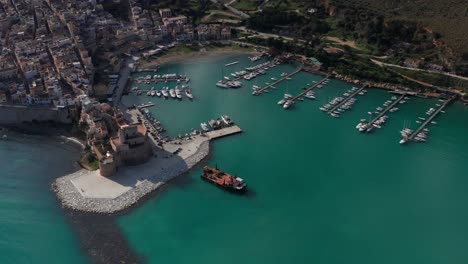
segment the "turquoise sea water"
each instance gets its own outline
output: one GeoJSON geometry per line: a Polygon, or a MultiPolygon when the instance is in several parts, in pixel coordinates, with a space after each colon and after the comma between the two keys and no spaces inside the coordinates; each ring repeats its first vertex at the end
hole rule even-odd
{"type": "Polygon", "coordinates": [[[79,242],[71,230],[50,187],[53,179],[75,170],[73,165],[80,155],[75,147],[62,143],[58,140],[51,140],[40,137],[29,136],[8,132],[9,138],[0,142],[0,264],[16,263],[86,263],[87,259],[80,250],[79,242]]]}
{"type": "MultiPolygon", "coordinates": [[[[467,118],[468,109],[457,102],[447,108],[447,112],[436,119],[439,125],[432,125],[428,143],[399,146],[399,132],[404,123],[412,123],[429,108],[438,104],[437,100],[412,99],[409,104],[400,106],[401,111],[392,114],[384,127],[367,136],[354,130],[358,121],[391,97],[386,91],[373,90],[359,99],[352,110],[335,119],[317,110],[320,106],[349,89],[350,85],[334,80],[324,88],[316,91],[317,100],[300,102],[287,112],[276,104],[285,92],[297,94],[301,87],[322,77],[303,73],[296,75],[292,81],[278,85],[278,89],[257,97],[252,96],[250,87],[254,84],[262,85],[272,77],[295,70],[295,65],[282,65],[257,81],[246,82],[239,90],[228,90],[215,87],[214,83],[224,75],[251,64],[246,55],[222,58],[212,58],[164,66],[161,71],[183,73],[190,75],[195,101],[164,100],[142,96],[127,96],[124,101],[135,103],[154,101],[157,105],[152,110],[173,136],[198,128],[200,123],[226,113],[245,130],[243,134],[213,142],[209,163],[246,179],[251,191],[242,197],[228,193],[200,180],[200,166],[188,175],[174,180],[163,192],[116,220],[132,249],[152,263],[360,263],[385,263],[463,264],[468,262],[468,180],[465,168],[468,160],[467,118]],[[240,60],[240,65],[224,68],[224,63],[240,60]]],[[[53,179],[76,169],[73,165],[80,155],[76,149],[59,141],[10,133],[8,140],[0,142],[0,263],[86,263],[90,262],[50,188],[53,179]]],[[[108,227],[100,220],[98,236],[111,237],[106,244],[110,250],[122,237],[104,234],[115,232],[114,226],[108,227]]],[[[89,217],[86,236],[93,234],[93,217],[89,217]]],[[[100,249],[91,245],[95,253],[100,249]]]]}
{"type": "Polygon", "coordinates": [[[261,86],[272,77],[279,77],[281,72],[293,72],[295,65],[281,65],[256,81],[244,82],[243,88],[227,90],[215,87],[215,82],[232,71],[251,65],[246,55],[190,61],[163,67],[160,72],[184,73],[190,76],[195,101],[168,100],[132,95],[123,99],[127,103],[156,102],[156,107],[150,109],[173,136],[198,128],[200,123],[227,113],[244,130],[243,134],[213,142],[209,165],[217,165],[224,170],[244,178],[249,185],[250,193],[244,196],[233,195],[200,180],[201,168],[170,183],[169,187],[159,195],[124,216],[118,217],[118,222],[133,249],[152,263],[365,263],[394,264],[398,263],[453,264],[468,262],[468,176],[466,172],[468,140],[466,136],[468,109],[457,102],[446,109],[447,113],[436,119],[439,125],[432,125],[428,143],[399,145],[399,131],[406,122],[416,127],[415,120],[438,102],[432,99],[413,99],[407,104],[400,106],[399,112],[389,114],[390,118],[383,128],[368,135],[361,134],[354,129],[358,121],[392,96],[383,90],[370,90],[366,96],[360,97],[352,110],[335,119],[319,111],[319,107],[352,87],[334,79],[324,88],[316,91],[317,100],[300,102],[287,112],[276,104],[285,92],[296,94],[306,84],[322,77],[303,73],[296,75],[292,81],[278,85],[278,89],[257,97],[251,95],[251,86],[256,83],[261,86]],[[238,60],[242,62],[238,65],[225,69],[224,64],[238,60]]]}

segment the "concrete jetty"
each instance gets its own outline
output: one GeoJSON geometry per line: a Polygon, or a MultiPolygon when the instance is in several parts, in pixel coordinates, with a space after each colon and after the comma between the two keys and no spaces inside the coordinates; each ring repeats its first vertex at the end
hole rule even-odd
{"type": "Polygon", "coordinates": [[[206,133],[206,134],[210,140],[213,139],[221,138],[227,136],[237,134],[242,132],[242,130],[239,126],[235,125],[234,126],[228,127],[222,129],[210,131],[206,133]]]}
{"type": "Polygon", "coordinates": [[[417,130],[408,137],[408,140],[415,141],[415,137],[431,122],[432,122],[434,118],[436,118],[439,113],[449,104],[455,99],[452,97],[444,102],[427,120],[423,123],[421,125],[417,130]]]}
{"type": "Polygon", "coordinates": [[[342,101],[336,105],[328,111],[326,112],[329,114],[334,112],[335,111],[347,102],[352,98],[354,97],[362,91],[367,87],[367,84],[365,84],[359,89],[352,93],[346,98],[342,101]]]}
{"type": "Polygon", "coordinates": [[[392,103],[375,117],[371,120],[367,126],[368,129],[364,132],[368,133],[371,132],[374,128],[373,124],[383,116],[402,100],[405,98],[406,94],[402,94],[402,95],[392,103]]]}
{"type": "Polygon", "coordinates": [[[404,99],[407,94],[402,94],[401,96],[387,107],[373,119],[368,123],[367,128],[368,128],[365,132],[367,133],[372,131],[374,127],[373,124],[379,119],[383,116],[391,109],[395,107],[400,101],[404,99]]]}
{"type": "Polygon", "coordinates": [[[253,73],[258,73],[263,70],[266,70],[267,67],[272,67],[276,66],[276,63],[280,62],[278,61],[275,60],[271,61],[265,65],[254,70],[248,72],[242,75],[240,75],[232,79],[232,81],[238,81],[242,80],[246,76],[253,73]]]}
{"type": "Polygon", "coordinates": [[[328,74],[327,76],[318,82],[314,84],[307,88],[302,92],[290,99],[291,102],[292,100],[292,103],[295,103],[298,99],[306,94],[310,91],[311,91],[316,88],[324,82],[329,79],[329,78],[328,74]]]}
{"type": "Polygon", "coordinates": [[[278,84],[287,79],[293,76],[298,73],[302,70],[302,66],[298,68],[298,69],[291,73],[287,75],[286,75],[280,79],[264,87],[257,90],[252,94],[257,95],[259,95],[265,91],[273,87],[277,84],[278,84]]]}
{"type": "Polygon", "coordinates": [[[57,195],[63,206],[76,210],[99,213],[114,213],[125,209],[135,204],[142,198],[162,186],[170,180],[186,172],[196,165],[209,154],[209,143],[211,140],[235,134],[242,133],[241,127],[236,126],[233,126],[213,131],[201,135],[194,136],[189,139],[181,139],[165,143],[162,147],[155,147],[154,156],[151,160],[144,164],[136,166],[127,166],[119,169],[116,175],[108,178],[99,175],[99,171],[88,171],[83,169],[71,174],[58,178],[53,184],[53,188],[57,195]]]}

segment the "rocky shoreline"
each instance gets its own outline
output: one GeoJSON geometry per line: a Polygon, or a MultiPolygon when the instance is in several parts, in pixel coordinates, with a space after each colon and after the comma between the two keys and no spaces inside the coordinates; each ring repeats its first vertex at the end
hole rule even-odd
{"type": "MultiPolygon", "coordinates": [[[[119,196],[113,199],[99,198],[87,198],[82,195],[77,188],[73,185],[72,180],[91,172],[83,169],[71,174],[56,179],[52,185],[52,187],[63,207],[73,210],[95,213],[108,214],[112,214],[123,210],[133,206],[139,202],[142,198],[158,189],[173,178],[183,174],[193,167],[206,157],[209,153],[209,140],[201,142],[195,153],[185,159],[180,160],[167,169],[157,173],[157,175],[151,175],[156,180],[144,180],[130,190],[119,196]]],[[[135,173],[138,174],[138,168],[131,168],[135,169],[135,173]]]]}

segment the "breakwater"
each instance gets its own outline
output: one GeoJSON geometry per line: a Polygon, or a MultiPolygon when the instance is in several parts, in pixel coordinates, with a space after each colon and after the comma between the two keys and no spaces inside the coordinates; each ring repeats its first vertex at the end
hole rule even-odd
{"type": "Polygon", "coordinates": [[[198,135],[186,140],[177,140],[170,142],[164,144],[162,148],[155,148],[154,158],[144,164],[137,166],[127,166],[119,169],[116,175],[108,178],[99,175],[99,171],[89,171],[83,169],[55,180],[52,187],[63,206],[74,210],[97,213],[115,213],[130,207],[138,202],[142,198],[162,186],[170,180],[186,172],[196,165],[209,154],[209,144],[210,140],[243,132],[238,126],[231,126],[202,135],[198,135]]]}

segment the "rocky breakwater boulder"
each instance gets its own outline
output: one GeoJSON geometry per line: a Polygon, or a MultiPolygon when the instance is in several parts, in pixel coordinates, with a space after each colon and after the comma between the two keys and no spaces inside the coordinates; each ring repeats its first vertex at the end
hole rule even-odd
{"type": "Polygon", "coordinates": [[[195,152],[191,155],[165,168],[155,175],[145,175],[143,180],[129,190],[115,198],[110,199],[104,198],[89,198],[82,195],[82,194],[73,183],[72,180],[94,172],[88,171],[83,169],[71,174],[56,179],[52,185],[52,187],[63,207],[73,210],[88,212],[109,214],[118,212],[128,208],[136,204],[144,197],[157,189],[163,185],[168,181],[186,172],[206,157],[209,153],[209,141],[202,141],[198,146],[195,152]]]}

